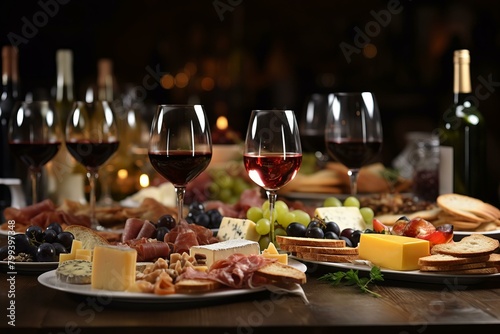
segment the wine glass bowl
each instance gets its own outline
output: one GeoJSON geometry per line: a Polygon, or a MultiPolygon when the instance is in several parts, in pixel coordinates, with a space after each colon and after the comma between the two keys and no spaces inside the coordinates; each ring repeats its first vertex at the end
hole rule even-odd
{"type": "Polygon", "coordinates": [[[381,151],[383,138],[382,131],[382,124],[377,102],[374,94],[369,92],[343,92],[329,94],[329,107],[326,124],[325,133],[325,140],[328,153],[335,159],[347,167],[350,180],[350,185],[351,195],[357,195],[357,177],[361,167],[371,162],[381,151]]]}
{"type": "Polygon", "coordinates": [[[328,109],[328,94],[314,93],[308,99],[305,108],[302,113],[299,120],[299,127],[300,135],[304,152],[312,153],[315,155],[318,166],[322,167],[329,159],[325,145],[325,125],[328,109]]]}
{"type": "Polygon", "coordinates": [[[98,176],[98,170],[117,150],[119,146],[119,142],[117,120],[113,111],[107,101],[98,101],[88,102],[78,101],[74,103],[73,108],[67,120],[65,132],[66,142],[66,146],[70,154],[81,164],[86,168],[90,186],[90,214],[92,227],[99,230],[105,229],[99,223],[96,218],[95,211],[96,200],[95,193],[95,183],[98,176]]]}
{"type": "Polygon", "coordinates": [[[18,108],[14,110],[9,121],[9,130],[8,137],[10,149],[13,155],[17,156],[28,168],[31,180],[32,190],[32,204],[38,203],[38,181],[42,171],[42,167],[56,155],[61,145],[62,140],[62,136],[57,115],[52,105],[47,101],[26,101],[19,104],[18,108]]]}
{"type": "Polygon", "coordinates": [[[243,158],[245,168],[251,180],[265,190],[269,201],[270,221],[269,241],[275,243],[274,226],[275,217],[274,213],[274,209],[277,197],[276,192],[294,178],[298,172],[300,168],[302,160],[302,150],[300,136],[298,127],[294,112],[291,110],[253,110],[251,114],[246,136],[243,158]]]}
{"type": "Polygon", "coordinates": [[[208,167],[212,156],[212,141],[210,128],[206,114],[202,105],[159,105],[152,122],[149,142],[148,153],[151,164],[157,172],[167,180],[172,183],[175,188],[178,211],[177,222],[183,220],[183,211],[184,197],[187,184],[193,180],[208,167]]]}

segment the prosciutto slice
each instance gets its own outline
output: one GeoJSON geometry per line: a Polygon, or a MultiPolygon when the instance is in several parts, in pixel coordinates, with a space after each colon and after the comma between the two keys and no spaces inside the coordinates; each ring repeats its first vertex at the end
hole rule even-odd
{"type": "Polygon", "coordinates": [[[228,258],[217,261],[205,272],[201,272],[189,267],[179,276],[178,280],[187,279],[210,279],[221,283],[232,288],[247,288],[268,283],[265,279],[260,277],[257,279],[253,274],[262,267],[277,260],[263,257],[259,255],[254,255],[232,254],[228,258]]]}
{"type": "Polygon", "coordinates": [[[220,241],[213,236],[213,232],[211,230],[199,225],[193,224],[189,224],[185,221],[181,221],[168,233],[164,236],[164,242],[174,244],[174,252],[181,253],[185,252],[189,252],[190,247],[200,245],[204,245],[214,243],[220,241]]]}
{"type": "Polygon", "coordinates": [[[164,242],[158,241],[155,239],[142,238],[140,239],[136,239],[128,240],[125,244],[132,248],[136,249],[137,253],[137,261],[141,262],[150,261],[155,261],[160,258],[167,258],[170,254],[170,248],[168,244],[164,242]]]}

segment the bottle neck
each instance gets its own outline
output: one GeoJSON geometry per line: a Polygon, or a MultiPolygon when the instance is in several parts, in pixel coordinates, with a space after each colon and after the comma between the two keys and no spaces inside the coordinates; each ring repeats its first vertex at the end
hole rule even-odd
{"type": "Polygon", "coordinates": [[[470,97],[472,91],[470,73],[470,59],[467,52],[465,56],[459,57],[454,58],[454,83],[453,87],[454,97],[454,104],[461,104],[466,101],[468,97],[470,97]]]}
{"type": "Polygon", "coordinates": [[[2,47],[2,92],[1,99],[2,101],[9,100],[17,100],[19,95],[18,90],[18,53],[17,48],[9,46],[2,47]]]}
{"type": "Polygon", "coordinates": [[[73,85],[72,57],[71,51],[67,50],[60,50],[57,54],[57,83],[56,100],[60,102],[74,101],[73,90],[74,90],[73,85]]]}
{"type": "Polygon", "coordinates": [[[100,59],[98,63],[98,76],[97,80],[98,94],[98,99],[100,100],[113,101],[114,97],[113,95],[114,91],[113,64],[111,60],[107,59],[100,59]]]}

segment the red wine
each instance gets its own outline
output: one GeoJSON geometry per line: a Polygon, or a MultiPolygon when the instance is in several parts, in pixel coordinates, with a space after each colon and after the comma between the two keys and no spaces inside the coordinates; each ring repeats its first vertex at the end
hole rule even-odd
{"type": "Polygon", "coordinates": [[[59,149],[61,142],[43,143],[12,142],[9,143],[11,153],[18,157],[26,166],[34,168],[39,168],[43,166],[55,156],[59,149]]]}
{"type": "Polygon", "coordinates": [[[300,133],[303,151],[312,153],[319,152],[326,154],[325,139],[325,134],[321,132],[310,131],[306,131],[300,133]]]}
{"type": "Polygon", "coordinates": [[[373,158],[377,156],[381,149],[382,145],[381,141],[364,142],[360,141],[341,141],[339,142],[329,141],[326,143],[328,152],[336,159],[347,167],[349,168],[358,169],[370,162],[373,158]]]}
{"type": "Polygon", "coordinates": [[[88,168],[97,168],[109,159],[113,153],[117,150],[119,145],[119,141],[111,142],[99,142],[99,143],[87,141],[78,141],[74,142],[67,142],[66,145],[68,150],[71,154],[78,162],[82,164],[88,168]]]}
{"type": "Polygon", "coordinates": [[[252,181],[263,188],[275,190],[285,185],[295,177],[301,165],[302,159],[302,154],[286,154],[284,157],[283,154],[275,153],[277,154],[267,154],[266,156],[262,156],[253,154],[245,154],[243,158],[245,167],[252,181]]]}
{"type": "Polygon", "coordinates": [[[171,151],[168,153],[164,151],[162,152],[151,152],[148,154],[151,163],[157,172],[168,180],[174,185],[179,186],[184,186],[198,176],[209,164],[211,160],[212,154],[211,152],[202,152],[182,151],[171,151]]]}

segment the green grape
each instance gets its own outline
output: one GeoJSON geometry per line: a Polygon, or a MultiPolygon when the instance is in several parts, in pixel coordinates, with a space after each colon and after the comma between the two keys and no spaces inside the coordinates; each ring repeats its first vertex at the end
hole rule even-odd
{"type": "Polygon", "coordinates": [[[231,190],[227,188],[222,188],[224,189],[221,189],[218,195],[218,197],[222,202],[229,203],[233,195],[231,190]]]}
{"type": "Polygon", "coordinates": [[[221,190],[219,185],[213,182],[209,185],[208,190],[210,199],[219,199],[220,190],[221,190]]]}
{"type": "Polygon", "coordinates": [[[286,235],[286,230],[284,228],[280,227],[279,227],[275,229],[275,236],[279,235],[282,236],[286,236],[287,234],[286,235]]]}
{"type": "Polygon", "coordinates": [[[296,219],[295,221],[298,222],[307,227],[309,223],[311,220],[311,218],[308,213],[302,210],[294,210],[290,212],[295,213],[296,219]]]}
{"type": "Polygon", "coordinates": [[[250,221],[256,222],[261,219],[263,218],[263,213],[261,208],[257,207],[250,207],[247,211],[246,215],[247,219],[252,220],[250,221]]]}
{"type": "Polygon", "coordinates": [[[237,179],[236,177],[233,183],[232,189],[234,193],[239,195],[245,190],[249,188],[248,184],[246,183],[244,179],[238,177],[237,179]]]}
{"type": "Polygon", "coordinates": [[[355,207],[360,208],[360,201],[354,196],[348,196],[344,201],[344,206],[349,207],[355,207]]]}
{"type": "Polygon", "coordinates": [[[256,223],[256,224],[255,228],[257,233],[261,235],[265,235],[269,234],[270,230],[270,223],[269,219],[265,218],[260,218],[256,223]]]}
{"type": "Polygon", "coordinates": [[[287,212],[281,217],[280,218],[279,223],[285,230],[291,223],[296,221],[296,214],[292,212],[287,212]]]}
{"type": "Polygon", "coordinates": [[[263,217],[269,219],[271,219],[270,214],[269,206],[268,208],[263,210],[263,217]]]}
{"type": "Polygon", "coordinates": [[[277,213],[277,217],[280,217],[286,213],[290,212],[289,211],[289,208],[287,204],[283,201],[279,200],[275,202],[275,212],[277,213]]]}
{"type": "Polygon", "coordinates": [[[323,205],[325,207],[339,207],[343,206],[342,202],[336,197],[329,197],[325,199],[323,205]]]}
{"type": "Polygon", "coordinates": [[[270,242],[270,239],[268,235],[264,236],[261,236],[260,240],[259,238],[259,242],[260,250],[262,251],[268,247],[270,242]]]}
{"type": "Polygon", "coordinates": [[[360,210],[360,214],[362,215],[363,219],[367,225],[367,228],[370,228],[371,225],[372,227],[374,215],[374,211],[369,207],[362,207],[358,210],[360,210]]]}
{"type": "Polygon", "coordinates": [[[219,175],[215,180],[215,183],[219,185],[221,188],[228,189],[232,188],[234,182],[232,178],[227,174],[223,175],[219,175]]]}
{"type": "Polygon", "coordinates": [[[262,206],[262,210],[265,211],[267,209],[268,211],[269,207],[269,204],[270,206],[269,200],[267,200],[263,202],[262,206]]]}

